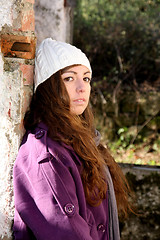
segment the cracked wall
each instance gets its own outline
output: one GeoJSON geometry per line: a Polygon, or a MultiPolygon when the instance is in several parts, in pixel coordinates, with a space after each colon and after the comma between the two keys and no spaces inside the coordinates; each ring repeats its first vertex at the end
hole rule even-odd
{"type": "Polygon", "coordinates": [[[33,8],[34,0],[18,0],[20,1],[10,0],[6,1],[0,0],[0,41],[1,45],[0,52],[0,154],[1,158],[0,179],[0,239],[12,239],[12,234],[11,229],[14,213],[13,189],[12,174],[13,166],[24,130],[22,126],[22,120],[29,103],[33,90],[33,76],[35,43],[34,24],[34,13],[33,8]],[[12,47],[18,44],[25,47],[28,43],[31,47],[33,52],[28,51],[24,48],[20,50],[12,47]]]}

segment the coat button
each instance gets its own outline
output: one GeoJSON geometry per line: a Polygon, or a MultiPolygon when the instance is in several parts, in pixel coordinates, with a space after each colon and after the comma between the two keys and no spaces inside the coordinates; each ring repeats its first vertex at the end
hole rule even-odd
{"type": "Polygon", "coordinates": [[[35,137],[36,139],[40,139],[42,136],[43,138],[44,132],[43,130],[39,130],[39,131],[35,133],[35,137]]]}
{"type": "Polygon", "coordinates": [[[103,224],[99,224],[97,228],[98,232],[99,231],[105,232],[105,226],[103,224]]]}
{"type": "Polygon", "coordinates": [[[73,204],[69,203],[65,205],[64,209],[65,213],[69,216],[73,216],[75,212],[75,208],[73,204]]]}

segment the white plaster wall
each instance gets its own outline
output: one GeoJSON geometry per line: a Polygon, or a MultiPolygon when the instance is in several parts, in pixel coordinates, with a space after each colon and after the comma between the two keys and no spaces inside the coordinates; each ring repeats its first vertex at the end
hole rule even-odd
{"type": "Polygon", "coordinates": [[[12,5],[14,1],[15,0],[10,0],[4,1],[6,0],[0,0],[0,32],[2,28],[6,23],[8,26],[12,25],[12,5]]]}
{"type": "MultiPolygon", "coordinates": [[[[1,72],[0,77],[0,167],[0,226],[0,239],[4,237],[4,236],[11,237],[11,226],[14,213],[13,193],[12,172],[14,161],[16,157],[18,150],[20,142],[20,135],[15,127],[18,126],[20,122],[20,102],[21,96],[20,98],[21,86],[21,78],[20,73],[17,68],[14,72],[1,72]]],[[[1,56],[0,61],[0,65],[3,66],[3,60],[1,56]]]]}
{"type": "MultiPolygon", "coordinates": [[[[11,226],[13,218],[14,212],[13,192],[12,173],[13,166],[17,153],[20,142],[20,136],[16,128],[20,121],[20,116],[19,112],[20,104],[20,97],[21,79],[20,72],[18,68],[10,72],[4,71],[4,59],[0,48],[0,239],[11,239],[11,226]]],[[[13,23],[13,19],[17,17],[17,11],[14,7],[14,0],[10,0],[4,1],[5,0],[0,0],[0,31],[6,28],[10,29],[13,23]]]]}
{"type": "Polygon", "coordinates": [[[37,44],[38,44],[44,39],[48,37],[55,39],[60,41],[71,42],[72,36],[72,22],[71,24],[72,16],[72,11],[71,7],[64,7],[64,0],[35,0],[34,11],[35,9],[35,30],[37,38],[37,44]]]}
{"type": "Polygon", "coordinates": [[[4,239],[5,240],[12,239],[11,234],[12,236],[11,228],[13,220],[14,214],[14,209],[13,186],[13,167],[18,151],[22,137],[24,133],[24,129],[22,129],[21,124],[23,116],[23,105],[26,99],[24,99],[24,92],[29,94],[32,89],[29,87],[27,87],[27,92],[25,87],[23,84],[23,77],[22,73],[20,69],[20,64],[25,64],[25,59],[4,58],[4,60],[0,54],[0,66],[4,66],[3,71],[0,72],[0,240],[4,239]]]}

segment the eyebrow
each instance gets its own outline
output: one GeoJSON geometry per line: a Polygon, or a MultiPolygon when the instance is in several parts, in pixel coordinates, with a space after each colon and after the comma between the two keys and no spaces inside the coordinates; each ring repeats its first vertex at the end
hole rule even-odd
{"type": "MultiPolygon", "coordinates": [[[[69,71],[65,70],[67,71],[62,71],[62,74],[66,73],[70,73],[77,74],[77,72],[68,70],[69,71]]],[[[90,75],[91,73],[92,72],[88,71],[83,74],[85,75],[89,73],[90,75]]]]}

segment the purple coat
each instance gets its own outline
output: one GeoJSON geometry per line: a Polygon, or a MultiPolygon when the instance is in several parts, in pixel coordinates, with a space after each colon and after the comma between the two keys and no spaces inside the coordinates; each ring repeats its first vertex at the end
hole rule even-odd
{"type": "Polygon", "coordinates": [[[80,175],[81,166],[81,162],[71,147],[59,142],[53,141],[47,137],[47,128],[41,123],[34,133],[28,133],[21,146],[15,163],[13,175],[14,179],[15,214],[13,229],[15,240],[27,240],[31,239],[46,240],[108,240],[108,203],[107,198],[97,207],[92,207],[87,204],[85,198],[84,191],[80,175]]]}

